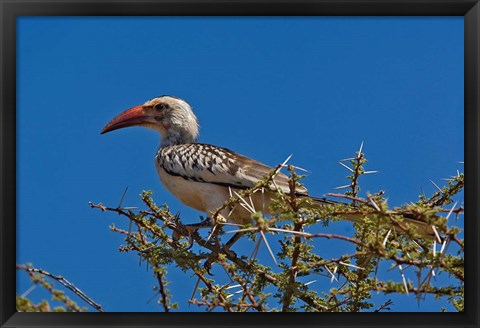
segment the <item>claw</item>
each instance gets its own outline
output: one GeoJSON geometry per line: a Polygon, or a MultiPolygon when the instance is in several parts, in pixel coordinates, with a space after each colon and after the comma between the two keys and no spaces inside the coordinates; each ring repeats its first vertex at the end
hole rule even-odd
{"type": "Polygon", "coordinates": [[[210,272],[210,271],[212,267],[212,263],[211,263],[210,259],[207,259],[207,260],[204,264],[203,266],[206,271],[207,271],[208,275],[213,276],[215,275],[210,272]]]}
{"type": "Polygon", "coordinates": [[[193,241],[191,242],[189,242],[188,246],[183,249],[184,250],[190,250],[193,246],[193,241]]]}

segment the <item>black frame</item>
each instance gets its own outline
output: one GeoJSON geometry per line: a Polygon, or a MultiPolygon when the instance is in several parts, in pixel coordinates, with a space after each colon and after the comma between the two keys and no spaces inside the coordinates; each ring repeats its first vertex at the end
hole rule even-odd
{"type": "Polygon", "coordinates": [[[480,244],[478,219],[479,161],[480,122],[479,118],[480,100],[480,5],[477,0],[263,0],[256,1],[250,0],[146,0],[142,1],[128,0],[99,1],[69,0],[30,0],[24,1],[0,0],[1,30],[1,61],[0,116],[1,145],[0,178],[1,183],[0,202],[1,215],[0,224],[1,247],[0,296],[0,327],[57,327],[70,326],[74,327],[153,326],[258,326],[363,326],[367,327],[382,326],[448,326],[479,327],[480,318],[479,305],[478,263],[480,244]],[[171,314],[155,313],[16,313],[14,301],[15,292],[16,202],[16,53],[16,16],[79,16],[178,15],[292,15],[296,16],[329,15],[363,15],[464,16],[465,32],[465,169],[468,179],[465,189],[467,212],[465,218],[466,267],[468,278],[464,313],[366,313],[346,314],[324,313],[320,314],[302,313],[278,314],[175,313],[171,314]]]}

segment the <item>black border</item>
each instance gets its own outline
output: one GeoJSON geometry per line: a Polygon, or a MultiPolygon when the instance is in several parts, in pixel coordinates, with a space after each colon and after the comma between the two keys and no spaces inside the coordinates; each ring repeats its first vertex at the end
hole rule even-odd
{"type": "Polygon", "coordinates": [[[478,219],[479,161],[479,113],[480,73],[479,69],[480,53],[480,6],[477,0],[326,0],[262,0],[258,1],[246,0],[139,0],[90,1],[86,0],[0,0],[1,67],[0,110],[1,155],[0,168],[0,207],[1,211],[0,226],[1,245],[0,296],[0,327],[120,327],[226,326],[233,327],[262,325],[267,326],[323,326],[327,327],[358,326],[372,327],[385,326],[479,327],[480,318],[479,303],[478,265],[480,244],[478,219]],[[365,313],[345,314],[325,313],[319,314],[303,313],[277,314],[175,313],[171,314],[151,313],[16,313],[14,301],[15,292],[16,200],[16,109],[16,16],[53,16],[86,15],[90,16],[173,15],[290,15],[301,16],[324,15],[361,15],[464,16],[465,21],[465,170],[468,180],[465,189],[467,211],[465,218],[466,267],[468,280],[466,292],[465,313],[365,313]]]}

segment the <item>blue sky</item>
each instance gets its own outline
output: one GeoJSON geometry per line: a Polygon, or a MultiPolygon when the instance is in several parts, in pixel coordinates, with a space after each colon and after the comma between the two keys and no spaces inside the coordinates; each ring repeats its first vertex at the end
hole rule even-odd
{"type": "MultiPolygon", "coordinates": [[[[312,195],[320,196],[345,183],[347,172],[336,161],[354,154],[363,140],[368,161],[366,168],[380,173],[361,178],[362,192],[384,190],[392,206],[416,200],[422,189],[428,194],[435,191],[429,179],[437,182],[463,169],[463,108],[463,17],[140,17],[136,18],[116,17],[22,17],[17,20],[17,258],[18,263],[32,262],[36,266],[66,277],[109,311],[161,311],[160,306],[150,299],[156,282],[135,255],[117,252],[123,238],[107,229],[110,224],[127,227],[127,222],[119,216],[90,209],[88,201],[116,206],[128,185],[124,206],[141,206],[138,194],[143,190],[153,190],[156,203],[168,203],[174,212],[180,211],[185,222],[197,222],[199,214],[174,199],[160,184],[154,166],[153,157],[159,145],[159,138],[154,131],[133,127],[100,136],[100,130],[112,118],[123,110],[162,94],[179,96],[192,104],[201,126],[200,141],[226,147],[270,165],[276,165],[293,153],[291,163],[311,171],[304,182],[312,195]]],[[[172,268],[171,289],[182,311],[198,311],[186,302],[197,280],[172,268]]],[[[414,296],[393,297],[395,311],[437,311],[445,304],[431,299],[417,306],[414,296]]],[[[17,279],[17,291],[23,293],[31,285],[22,272],[17,279]]],[[[352,226],[348,223],[338,223],[328,231],[351,234],[352,226]]],[[[326,243],[318,251],[327,258],[333,245],[326,243]]],[[[30,293],[31,299],[40,299],[44,295],[37,289],[30,293]]],[[[270,260],[263,246],[260,255],[268,264],[270,260]]],[[[254,245],[245,243],[248,255],[254,245]]],[[[390,299],[379,294],[379,300],[390,299]]]]}

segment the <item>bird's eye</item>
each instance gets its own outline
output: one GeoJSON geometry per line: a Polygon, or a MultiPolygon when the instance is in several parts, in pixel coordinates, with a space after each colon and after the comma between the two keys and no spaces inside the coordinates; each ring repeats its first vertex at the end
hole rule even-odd
{"type": "Polygon", "coordinates": [[[162,111],[168,108],[168,105],[163,103],[158,103],[160,104],[156,104],[154,107],[155,110],[158,111],[162,111]]]}

